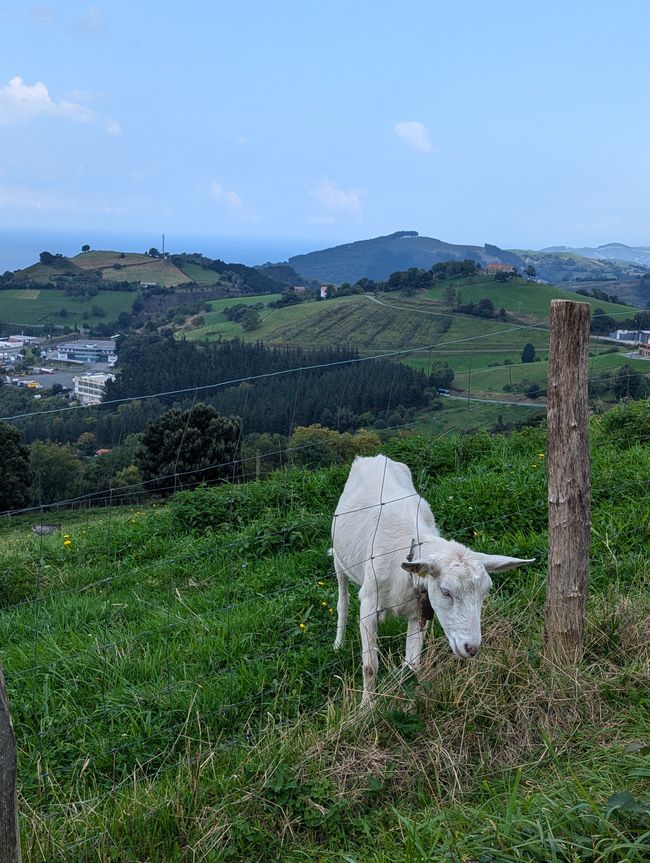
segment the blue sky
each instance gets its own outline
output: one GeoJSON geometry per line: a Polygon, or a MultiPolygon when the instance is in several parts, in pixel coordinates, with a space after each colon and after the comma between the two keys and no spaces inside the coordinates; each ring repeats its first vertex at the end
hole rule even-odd
{"type": "Polygon", "coordinates": [[[647,48],[650,6],[641,0],[542,2],[412,0],[408,3],[341,0],[265,0],[162,2],[0,2],[0,229],[76,229],[91,244],[93,231],[205,234],[244,239],[273,238],[314,248],[409,228],[452,242],[493,243],[505,247],[596,244],[613,241],[650,245],[650,160],[647,156],[650,127],[650,52],[647,48]]]}

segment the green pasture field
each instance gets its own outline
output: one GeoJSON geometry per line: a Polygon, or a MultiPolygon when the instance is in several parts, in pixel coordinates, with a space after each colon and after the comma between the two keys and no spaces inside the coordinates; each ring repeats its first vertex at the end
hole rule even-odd
{"type": "Polygon", "coordinates": [[[133,292],[115,291],[101,291],[95,297],[89,298],[70,296],[63,290],[51,289],[44,289],[36,292],[15,289],[0,291],[0,320],[16,324],[41,325],[49,322],[59,327],[78,325],[116,319],[121,311],[130,311],[134,299],[137,295],[133,292]],[[93,306],[100,306],[106,313],[105,317],[92,316],[84,321],[82,313],[93,306]],[[63,307],[68,311],[67,317],[61,317],[59,313],[63,307]]]}
{"type": "Polygon", "coordinates": [[[84,269],[102,269],[113,266],[114,264],[129,265],[147,264],[155,260],[147,255],[138,253],[124,253],[112,250],[91,250],[91,251],[80,253],[71,258],[74,264],[84,269]]]}
{"type": "Polygon", "coordinates": [[[360,712],[361,664],[356,590],[352,591],[348,638],[340,653],[333,653],[337,591],[328,554],[331,516],[347,475],[347,465],[275,473],[266,481],[185,491],[167,503],[107,511],[56,511],[62,531],[39,539],[29,528],[41,515],[0,525],[0,644],[19,751],[19,804],[24,863],[176,863],[230,861],[291,863],[645,863],[650,857],[650,716],[649,563],[647,548],[650,403],[644,401],[591,420],[592,542],[584,658],[572,670],[550,665],[541,658],[548,542],[543,428],[502,435],[395,436],[383,444],[386,453],[410,465],[445,535],[484,551],[537,559],[530,566],[493,576],[494,588],[483,610],[483,648],[475,661],[455,659],[436,623],[418,681],[401,671],[406,624],[393,620],[381,626],[378,695],[373,710],[360,712]]]}
{"type": "Polygon", "coordinates": [[[221,277],[219,273],[212,271],[193,263],[184,263],[179,269],[191,280],[199,284],[213,285],[221,283],[221,277]]]}
{"type": "Polygon", "coordinates": [[[102,269],[102,279],[109,281],[119,281],[123,280],[132,281],[139,281],[143,283],[155,283],[165,287],[173,287],[191,282],[189,278],[171,263],[156,259],[148,258],[146,263],[140,263],[126,266],[122,269],[118,270],[111,268],[102,269]]]}
{"type": "Polygon", "coordinates": [[[509,313],[515,316],[531,316],[540,321],[548,321],[551,299],[563,299],[589,303],[593,311],[598,307],[611,316],[632,317],[638,310],[634,307],[605,302],[589,297],[585,297],[559,287],[527,282],[521,278],[504,283],[500,283],[489,277],[474,277],[473,279],[441,282],[436,287],[412,299],[417,300],[419,296],[442,303],[445,287],[450,286],[460,290],[463,302],[477,302],[485,297],[489,297],[497,310],[502,307],[509,313]]]}
{"type": "MultiPolygon", "coordinates": [[[[454,389],[467,390],[471,384],[472,391],[491,392],[502,392],[504,385],[519,384],[524,380],[533,381],[545,387],[548,373],[548,360],[543,360],[538,362],[522,364],[520,361],[508,366],[488,367],[480,367],[480,362],[475,362],[471,370],[456,372],[453,383],[454,389]]],[[[589,358],[589,378],[594,377],[605,371],[610,371],[624,364],[630,364],[634,371],[650,376],[650,361],[635,359],[631,360],[620,353],[600,353],[589,358]]]]}
{"type": "MultiPolygon", "coordinates": [[[[219,300],[213,300],[209,302],[211,311],[201,314],[204,322],[200,327],[195,327],[187,331],[183,330],[183,337],[193,340],[213,339],[220,337],[228,339],[238,338],[244,340],[258,340],[250,336],[258,336],[264,327],[248,333],[242,329],[241,324],[229,321],[223,313],[222,309],[239,304],[248,305],[255,305],[262,302],[265,306],[281,298],[279,294],[261,295],[231,298],[219,300]]],[[[270,315],[275,314],[275,310],[265,308],[259,312],[264,322],[270,315]]]]}

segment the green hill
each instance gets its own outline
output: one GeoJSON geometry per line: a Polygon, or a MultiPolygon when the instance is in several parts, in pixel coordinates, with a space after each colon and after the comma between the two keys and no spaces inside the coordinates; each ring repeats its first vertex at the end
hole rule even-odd
{"type": "Polygon", "coordinates": [[[538,559],[523,571],[494,575],[495,586],[483,612],[483,649],[475,662],[456,661],[436,623],[420,681],[400,672],[406,628],[400,620],[381,625],[379,699],[373,712],[358,713],[361,667],[356,590],[352,592],[348,641],[340,653],[333,654],[337,588],[327,553],[331,513],[345,480],[348,465],[280,472],[263,482],[196,489],[169,503],[107,513],[56,511],[63,531],[39,539],[29,529],[32,518],[1,526],[0,641],[19,750],[19,799],[24,863],[222,860],[283,863],[359,861],[421,863],[434,860],[545,863],[644,863],[649,857],[647,775],[650,580],[646,524],[650,451],[642,438],[650,420],[647,401],[592,421],[592,547],[585,657],[570,673],[551,667],[541,658],[547,530],[544,430],[531,428],[517,434],[394,438],[386,452],[410,465],[445,534],[478,548],[538,559]]]}
{"type": "Polygon", "coordinates": [[[454,245],[435,239],[418,235],[416,231],[401,231],[390,235],[346,244],[332,248],[291,257],[289,263],[295,271],[304,276],[340,284],[344,282],[354,282],[363,277],[379,280],[385,279],[393,272],[406,270],[412,267],[430,269],[433,264],[446,261],[470,259],[483,265],[492,262],[503,262],[519,267],[523,264],[518,256],[493,246],[454,245]]]}

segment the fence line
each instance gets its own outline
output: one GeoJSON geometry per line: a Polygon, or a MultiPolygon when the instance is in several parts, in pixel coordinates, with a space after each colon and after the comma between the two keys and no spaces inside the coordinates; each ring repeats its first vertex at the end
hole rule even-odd
{"type": "MultiPolygon", "coordinates": [[[[30,784],[29,801],[33,801],[43,824],[61,813],[61,805],[51,792],[58,778],[77,776],[80,790],[87,788],[86,769],[96,785],[106,786],[99,795],[78,800],[74,804],[85,809],[107,801],[110,806],[117,805],[112,796],[132,782],[136,771],[153,778],[162,767],[172,772],[189,759],[166,763],[179,747],[182,731],[196,724],[187,717],[177,723],[167,724],[203,691],[222,682],[224,698],[214,709],[203,703],[198,722],[220,716],[225,725],[233,711],[252,707],[248,722],[241,722],[242,730],[218,745],[240,744],[254,740],[265,710],[273,709],[274,699],[287,698],[286,688],[292,683],[282,674],[285,656],[290,663],[294,646],[288,639],[297,629],[296,609],[286,602],[299,585],[294,575],[287,584],[277,583],[280,573],[273,573],[277,585],[263,592],[255,591],[238,598],[245,577],[223,585],[226,601],[211,607],[185,605],[177,591],[179,566],[201,565],[209,555],[209,550],[202,547],[178,554],[179,498],[174,494],[158,538],[166,542],[165,553],[152,563],[121,567],[124,550],[116,538],[115,508],[121,490],[135,488],[129,485],[114,488],[115,463],[113,459],[108,488],[69,500],[43,503],[10,513],[23,516],[39,513],[42,518],[52,508],[82,501],[105,501],[108,511],[104,536],[97,539],[96,549],[101,549],[95,560],[114,568],[112,574],[88,583],[49,592],[45,589],[48,541],[41,533],[34,554],[36,596],[2,608],[0,621],[18,621],[24,611],[26,616],[33,612],[33,628],[21,621],[20,636],[28,635],[33,641],[32,665],[8,670],[7,679],[11,684],[32,675],[31,710],[25,722],[28,739],[22,739],[26,759],[38,762],[38,770],[30,784]],[[96,639],[93,644],[65,652],[65,640],[57,634],[53,641],[48,635],[53,602],[62,597],[71,597],[95,590],[97,599],[104,595],[96,616],[89,610],[87,627],[96,619],[97,625],[86,634],[96,639]],[[92,711],[82,705],[81,715],[51,719],[48,686],[66,686],[66,664],[87,657],[98,658],[98,666],[86,669],[89,676],[97,673],[97,680],[88,684],[90,695],[96,690],[98,699],[92,711]],[[190,657],[185,655],[182,641],[172,642],[179,634],[183,637],[199,624],[208,629],[218,623],[226,633],[215,652],[217,661],[226,661],[233,643],[241,659],[226,666],[202,672],[200,678],[192,675],[190,657]],[[245,632],[243,642],[251,640],[251,656],[247,657],[237,639],[241,633],[230,634],[231,613],[257,605],[270,606],[279,620],[274,637],[286,639],[287,644],[267,650],[255,643],[255,630],[245,632]],[[143,693],[133,692],[128,700],[130,678],[123,674],[118,685],[111,677],[129,657],[123,649],[132,644],[146,651],[163,644],[160,664],[165,683],[153,676],[140,685],[147,688],[143,693]],[[138,626],[138,631],[116,638],[122,623],[112,604],[116,589],[135,597],[135,608],[165,621],[158,626],[138,626]],[[166,570],[166,584],[160,583],[160,601],[154,604],[126,581],[166,570]],[[102,725],[101,750],[77,732],[101,720],[102,725]],[[58,767],[59,758],[47,748],[53,741],[66,746],[67,767],[58,767]],[[145,766],[128,758],[130,748],[147,752],[145,766]],[[242,667],[250,671],[250,678],[240,686],[229,686],[239,683],[238,674],[242,667]],[[96,748],[100,752],[98,764],[85,764],[96,748]],[[146,709],[162,716],[161,722],[147,720],[146,709]],[[120,718],[127,724],[127,740],[121,736],[120,718]],[[243,695],[248,690],[254,690],[245,697],[236,698],[238,690],[243,695]],[[59,655],[47,656],[56,647],[59,655]]],[[[540,511],[540,501],[523,507],[517,498],[513,506],[493,517],[471,521],[451,532],[460,535],[500,523],[506,525],[518,517],[540,511]]],[[[160,394],[194,393],[192,407],[196,404],[198,393],[210,388],[294,372],[296,391],[287,436],[291,436],[304,375],[312,366],[160,394]]],[[[295,552],[288,539],[290,532],[302,526],[301,518],[295,515],[279,529],[268,530],[252,538],[258,542],[277,540],[289,555],[295,552]]],[[[302,671],[300,677],[318,681],[324,674],[337,669],[349,675],[353,668],[349,656],[341,656],[312,670],[302,671]]],[[[197,471],[177,471],[191,414],[191,407],[177,452],[174,472],[154,478],[169,482],[167,491],[181,487],[184,475],[197,471]]],[[[307,453],[319,444],[310,443],[297,447],[284,447],[260,455],[261,460],[307,453]]],[[[339,425],[346,389],[356,363],[370,359],[386,359],[386,353],[372,358],[324,364],[312,368],[350,363],[338,402],[339,425]]],[[[647,491],[650,480],[641,478],[612,485],[607,492],[613,496],[636,488],[647,491]]],[[[215,535],[215,550],[219,556],[242,546],[243,536],[226,542],[215,535]]],[[[203,470],[232,467],[232,471],[253,461],[253,457],[222,461],[203,470]]],[[[290,511],[292,490],[290,472],[285,470],[282,507],[290,511]]],[[[109,835],[110,826],[66,847],[70,850],[109,835]]],[[[411,544],[375,554],[374,541],[371,555],[356,563],[365,563],[383,555],[409,552],[411,544]]],[[[333,630],[314,638],[314,651],[304,651],[316,661],[316,649],[334,638],[333,630]]],[[[311,577],[310,586],[318,577],[333,585],[334,573],[329,569],[311,577]]],[[[16,415],[12,420],[58,412],[49,410],[16,415]]],[[[384,408],[388,418],[393,398],[392,384],[384,408]]],[[[401,432],[419,423],[405,423],[386,431],[401,432]]],[[[465,488],[477,478],[473,475],[456,479],[465,488]]],[[[392,644],[395,639],[403,640],[403,634],[383,637],[382,644],[392,644]]],[[[390,354],[396,359],[413,352],[408,350],[390,354]]],[[[242,417],[246,417],[248,392],[243,402],[242,417]]],[[[239,437],[240,444],[246,423],[241,422],[239,437]]],[[[228,576],[228,566],[224,564],[219,574],[228,576]]],[[[633,525],[621,534],[633,534],[636,529],[633,525]]],[[[449,429],[439,439],[461,429],[449,429]]],[[[476,343],[477,337],[457,341],[476,343]]],[[[543,560],[545,551],[534,549],[543,560]]],[[[416,491],[401,500],[420,495],[416,491]]],[[[114,402],[140,400],[135,397],[114,402]]],[[[313,711],[322,711],[322,702],[313,711]]],[[[67,685],[75,685],[69,676],[67,685]]],[[[627,442],[622,433],[619,441],[627,442]]]]}

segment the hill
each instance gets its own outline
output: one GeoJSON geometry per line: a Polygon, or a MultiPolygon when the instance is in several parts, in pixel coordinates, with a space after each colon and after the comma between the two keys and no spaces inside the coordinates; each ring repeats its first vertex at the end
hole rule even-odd
{"type": "Polygon", "coordinates": [[[100,271],[103,278],[107,280],[124,280],[149,284],[158,284],[164,287],[173,287],[188,283],[192,280],[169,260],[141,254],[112,251],[100,251],[94,250],[77,254],[72,260],[79,267],[87,270],[92,269],[100,271]]]}
{"type": "Polygon", "coordinates": [[[484,551],[538,558],[536,563],[514,574],[497,574],[483,616],[484,647],[475,662],[458,662],[434,621],[420,680],[400,672],[405,632],[403,621],[388,621],[380,627],[381,672],[376,710],[358,713],[361,670],[357,591],[352,591],[348,640],[339,654],[332,651],[336,614],[336,584],[327,553],[331,516],[349,464],[278,472],[265,481],[196,489],[162,505],[88,513],[56,510],[64,531],[38,538],[29,529],[36,516],[1,525],[0,640],[19,749],[20,805],[24,863],[108,860],[182,863],[190,859],[278,863],[359,861],[424,863],[431,860],[540,863],[643,863],[648,860],[647,739],[649,561],[638,507],[646,505],[650,451],[642,439],[649,422],[647,402],[592,420],[592,540],[585,657],[570,674],[548,666],[540,656],[548,536],[543,428],[512,434],[394,438],[385,452],[409,465],[445,534],[484,551]]]}
{"type": "Polygon", "coordinates": [[[534,265],[539,278],[552,283],[577,282],[588,282],[600,280],[623,280],[638,279],[649,273],[648,268],[640,263],[622,261],[614,259],[597,259],[581,255],[579,250],[546,250],[541,251],[529,250],[513,250],[526,265],[534,265]]]}
{"type": "Polygon", "coordinates": [[[482,265],[494,262],[508,263],[521,268],[523,262],[517,255],[487,244],[483,246],[449,244],[437,239],[421,236],[415,231],[401,231],[390,235],[346,244],[331,248],[291,257],[288,262],[297,272],[304,276],[334,283],[353,282],[365,277],[376,280],[385,279],[393,272],[416,267],[428,270],[433,264],[448,261],[474,260],[482,265]]]}
{"type": "Polygon", "coordinates": [[[640,246],[629,246],[623,243],[613,242],[593,247],[576,247],[558,246],[543,248],[541,252],[556,253],[569,253],[596,260],[605,261],[613,261],[630,263],[650,268],[650,247],[640,246]]]}

